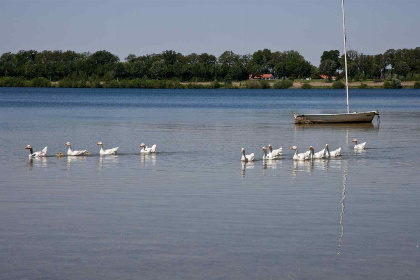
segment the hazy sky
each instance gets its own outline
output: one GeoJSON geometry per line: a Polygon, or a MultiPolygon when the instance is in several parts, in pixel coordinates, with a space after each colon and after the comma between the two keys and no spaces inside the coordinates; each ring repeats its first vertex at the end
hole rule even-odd
{"type": "MultiPolygon", "coordinates": [[[[77,52],[107,50],[117,55],[123,60],[129,54],[141,55],[161,52],[165,50],[173,50],[185,54],[206,52],[217,56],[227,50],[240,54],[252,53],[257,50],[267,48],[274,51],[296,50],[317,67],[323,50],[342,49],[341,0],[185,0],[93,1],[57,0],[53,1],[41,0],[0,0],[0,54],[22,50],[73,50],[77,52]]],[[[347,33],[349,48],[367,54],[379,54],[389,49],[420,47],[420,0],[346,0],[347,33]]]]}

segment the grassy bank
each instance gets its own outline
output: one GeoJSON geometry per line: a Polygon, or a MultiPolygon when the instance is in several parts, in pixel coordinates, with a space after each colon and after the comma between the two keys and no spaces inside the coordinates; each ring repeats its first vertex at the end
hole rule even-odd
{"type": "MultiPolygon", "coordinates": [[[[0,87],[46,87],[69,88],[133,88],[156,89],[217,89],[221,88],[230,89],[339,89],[344,88],[344,81],[328,82],[324,80],[297,81],[285,80],[248,80],[237,82],[181,82],[174,80],[152,80],[140,79],[103,81],[99,80],[71,80],[66,78],[59,81],[53,81],[43,78],[36,78],[32,80],[26,80],[22,78],[10,77],[2,77],[0,80],[0,87]]],[[[383,88],[420,88],[420,83],[412,81],[401,82],[395,79],[391,81],[372,81],[352,82],[348,83],[350,88],[376,89],[383,88]]]]}

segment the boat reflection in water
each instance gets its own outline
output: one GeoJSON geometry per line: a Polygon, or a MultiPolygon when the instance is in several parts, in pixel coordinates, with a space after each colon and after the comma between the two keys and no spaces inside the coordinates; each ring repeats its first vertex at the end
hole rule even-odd
{"type": "Polygon", "coordinates": [[[376,126],[372,123],[324,123],[319,123],[317,124],[296,124],[294,125],[294,129],[295,131],[299,130],[303,130],[307,129],[316,130],[316,129],[323,130],[327,129],[332,130],[347,130],[364,131],[375,130],[379,129],[379,122],[376,126]]]}
{"type": "Polygon", "coordinates": [[[41,167],[43,168],[48,166],[48,162],[47,157],[31,157],[26,164],[25,167],[26,170],[33,170],[31,169],[35,166],[37,167],[41,167]]]}
{"type": "Polygon", "coordinates": [[[104,167],[106,168],[119,163],[119,156],[117,155],[106,155],[102,156],[103,155],[99,156],[98,166],[101,171],[104,167]]]}
{"type": "Polygon", "coordinates": [[[342,192],[341,207],[340,220],[341,234],[338,241],[338,248],[337,257],[340,257],[342,244],[342,240],[344,235],[344,214],[345,206],[344,202],[346,197],[347,177],[347,161],[344,161],[343,178],[343,187],[342,192]]]}
{"type": "Polygon", "coordinates": [[[152,153],[150,154],[140,154],[140,166],[155,166],[156,164],[156,154],[152,153]]]}

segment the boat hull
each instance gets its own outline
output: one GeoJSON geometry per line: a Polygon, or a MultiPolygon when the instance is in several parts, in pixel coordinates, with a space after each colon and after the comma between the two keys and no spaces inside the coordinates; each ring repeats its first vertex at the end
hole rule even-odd
{"type": "Polygon", "coordinates": [[[294,123],[298,124],[300,123],[304,124],[313,123],[371,123],[376,115],[379,115],[379,113],[375,111],[371,111],[367,112],[356,112],[352,113],[332,114],[315,114],[295,115],[294,123]]]}

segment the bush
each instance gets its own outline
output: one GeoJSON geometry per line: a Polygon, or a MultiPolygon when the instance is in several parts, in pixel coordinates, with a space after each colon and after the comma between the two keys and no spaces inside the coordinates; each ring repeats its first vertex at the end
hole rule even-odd
{"type": "Polygon", "coordinates": [[[362,83],[357,87],[360,89],[364,89],[368,88],[368,85],[364,83],[362,83]]]}
{"type": "Polygon", "coordinates": [[[420,89],[420,83],[418,80],[416,83],[415,81],[413,88],[416,89],[420,89]]]}
{"type": "Polygon", "coordinates": [[[14,77],[2,77],[4,78],[0,78],[0,87],[23,87],[30,86],[29,83],[22,78],[14,77]]]}
{"type": "Polygon", "coordinates": [[[187,89],[205,89],[209,87],[211,86],[207,86],[202,84],[192,83],[188,83],[186,86],[187,89]]]}
{"type": "Polygon", "coordinates": [[[285,80],[276,81],[278,82],[274,83],[273,88],[278,89],[285,89],[289,88],[293,86],[293,81],[284,79],[285,80]]]}
{"type": "Polygon", "coordinates": [[[311,89],[312,87],[312,85],[308,83],[302,83],[301,88],[304,89],[311,89]]]}
{"type": "Polygon", "coordinates": [[[38,78],[34,78],[31,82],[31,86],[34,87],[51,87],[51,81],[45,78],[41,77],[36,77],[38,78]]]}
{"type": "Polygon", "coordinates": [[[261,85],[257,82],[259,81],[252,80],[250,82],[249,80],[246,86],[246,88],[251,89],[261,89],[261,85]]]}
{"type": "Polygon", "coordinates": [[[213,89],[217,89],[221,87],[220,83],[218,81],[214,81],[213,83],[212,81],[211,88],[213,89]]]}
{"type": "Polygon", "coordinates": [[[104,87],[107,88],[120,88],[121,86],[120,82],[116,80],[112,80],[105,82],[104,87]]]}
{"type": "Polygon", "coordinates": [[[166,88],[169,89],[184,89],[184,87],[179,81],[175,80],[171,80],[166,83],[166,88]]]}
{"type": "Polygon", "coordinates": [[[271,86],[269,82],[265,80],[263,80],[259,81],[259,82],[261,89],[271,89],[271,86]]]}
{"type": "Polygon", "coordinates": [[[383,85],[383,88],[386,89],[392,89],[392,85],[390,81],[385,81],[383,85]]]}
{"type": "Polygon", "coordinates": [[[344,89],[346,87],[344,83],[341,81],[336,81],[332,84],[332,88],[335,89],[344,89]]]}
{"type": "Polygon", "coordinates": [[[385,81],[383,85],[383,88],[388,89],[398,89],[402,88],[401,81],[395,78],[394,78],[390,81],[385,81]]]}

